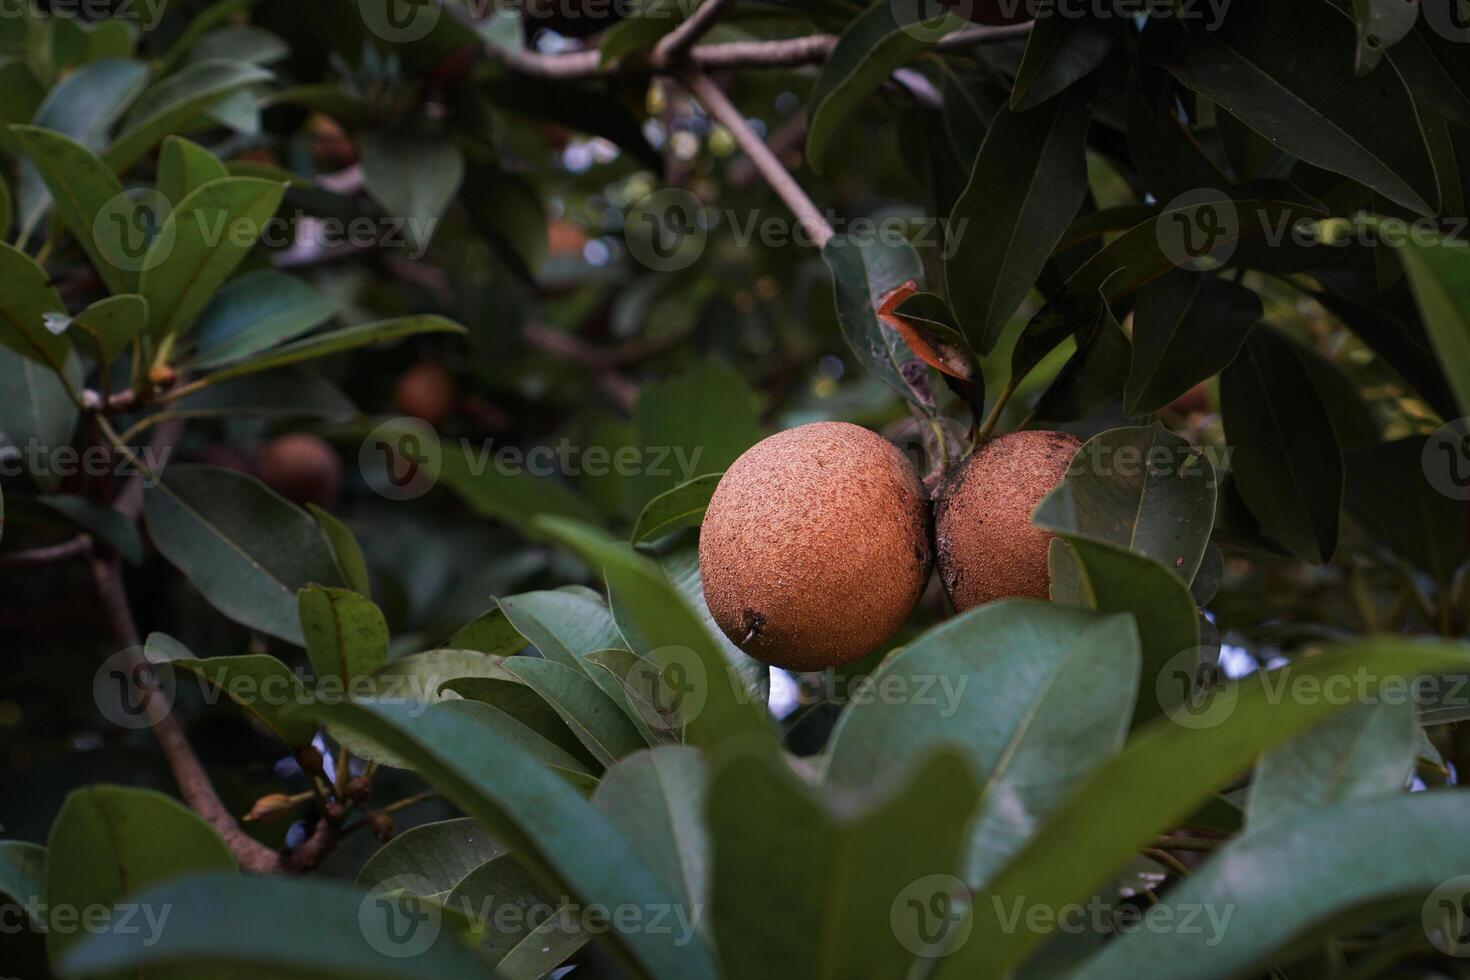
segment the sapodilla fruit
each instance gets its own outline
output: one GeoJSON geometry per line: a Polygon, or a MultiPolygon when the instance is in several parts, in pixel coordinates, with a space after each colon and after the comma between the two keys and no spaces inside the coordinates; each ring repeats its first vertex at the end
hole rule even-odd
{"type": "Polygon", "coordinates": [[[741,649],[767,664],[799,670],[818,670],[857,660],[885,644],[910,616],[926,585],[932,561],[925,496],[912,466],[894,445],[868,430],[851,424],[825,422],[805,425],[769,437],[748,450],[724,474],[710,502],[701,533],[699,553],[705,599],[718,625],[741,649]]]}
{"type": "Polygon", "coordinates": [[[258,462],[261,481],[278,493],[297,504],[313,503],[328,508],[337,502],[343,480],[343,468],[339,456],[331,446],[317,436],[306,433],[292,433],[271,440],[260,451],[258,462]]]}
{"type": "Polygon", "coordinates": [[[457,396],[455,383],[448,371],[437,363],[425,362],[405,371],[396,382],[394,393],[394,404],[401,414],[418,418],[436,429],[442,428],[453,415],[457,396]]]}
{"type": "Polygon", "coordinates": [[[1061,481],[1082,442],[1069,434],[1052,431],[1021,431],[994,439],[976,450],[943,484],[935,497],[935,532],[938,565],[943,586],[957,612],[1009,597],[1049,598],[1048,550],[1052,534],[1032,524],[1031,515],[1038,502],[1061,481]]]}

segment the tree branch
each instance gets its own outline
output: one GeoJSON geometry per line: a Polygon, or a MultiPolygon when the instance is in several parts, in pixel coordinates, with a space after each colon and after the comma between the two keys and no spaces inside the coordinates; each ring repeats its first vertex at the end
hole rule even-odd
{"type": "Polygon", "coordinates": [[[751,161],[764,179],[792,211],[815,246],[820,249],[834,234],[831,226],[789,172],[763,140],[754,131],[725,93],[709,76],[699,72],[692,72],[683,79],[684,84],[709,113],[731,132],[737,144],[751,161]]]}
{"type": "Polygon", "coordinates": [[[734,0],[704,0],[689,18],[660,40],[654,49],[652,59],[655,66],[666,67],[680,61],[692,46],[712,27],[734,0]]]}

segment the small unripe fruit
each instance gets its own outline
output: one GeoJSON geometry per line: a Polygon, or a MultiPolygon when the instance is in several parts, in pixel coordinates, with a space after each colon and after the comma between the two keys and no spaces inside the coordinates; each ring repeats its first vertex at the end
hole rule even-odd
{"type": "Polygon", "coordinates": [[[857,660],[882,646],[908,619],[923,592],[932,565],[926,501],[913,467],[895,446],[868,430],[845,423],[814,423],[779,433],[753,446],[725,472],[709,504],[700,537],[700,562],[705,598],[717,623],[730,639],[752,656],[768,664],[800,670],[818,670],[857,660]]]}
{"type": "Polygon", "coordinates": [[[258,461],[261,480],[276,492],[297,504],[314,503],[325,508],[334,505],[340,493],[343,476],[342,462],[336,452],[319,437],[304,433],[294,433],[274,439],[262,448],[258,461]]]}
{"type": "Polygon", "coordinates": [[[1048,550],[1052,534],[1033,525],[1031,515],[1039,501],[1061,481],[1082,442],[1069,434],[1051,431],[1022,431],[999,437],[977,449],[948,479],[935,498],[935,531],[941,582],[957,611],[1012,597],[1049,598],[1048,550]]]}
{"type": "Polygon", "coordinates": [[[456,399],[455,383],[448,371],[438,364],[430,362],[418,365],[405,372],[397,381],[394,392],[394,403],[400,414],[418,418],[437,429],[445,425],[453,415],[456,399]]]}

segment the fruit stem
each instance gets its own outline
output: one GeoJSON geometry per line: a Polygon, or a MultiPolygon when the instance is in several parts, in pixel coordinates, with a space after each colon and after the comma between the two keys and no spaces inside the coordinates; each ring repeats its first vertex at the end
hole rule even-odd
{"type": "Polygon", "coordinates": [[[991,410],[975,434],[971,448],[975,448],[990,438],[996,427],[1003,411],[1018,387],[1019,379],[1013,374],[999,395],[991,410]]]}

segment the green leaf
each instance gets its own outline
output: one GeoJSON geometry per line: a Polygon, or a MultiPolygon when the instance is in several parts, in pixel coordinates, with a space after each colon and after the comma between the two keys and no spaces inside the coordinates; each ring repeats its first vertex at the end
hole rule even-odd
{"type": "Polygon", "coordinates": [[[626,713],[580,670],[547,660],[517,656],[504,661],[505,668],[544,699],[593,756],[604,766],[611,766],[619,759],[644,748],[647,744],[626,713]]]}
{"type": "Polygon", "coordinates": [[[1156,422],[1149,426],[1112,429],[1095,436],[1079,450],[1065,479],[1035,508],[1034,523],[1068,535],[1102,542],[1151,558],[1175,573],[1186,585],[1194,580],[1213,528],[1217,497],[1216,470],[1208,456],[1156,422]]]}
{"type": "Polygon", "coordinates": [[[133,565],[141,567],[145,558],[142,540],[133,521],[114,508],[80,496],[57,494],[43,494],[31,499],[37,504],[59,515],[73,525],[92,534],[112,548],[133,565]]]}
{"type": "MultiPolygon", "coordinates": [[[[5,840],[0,842],[0,894],[13,900],[26,909],[29,917],[31,899],[45,902],[45,870],[46,848],[40,845],[21,841],[5,840]]],[[[38,928],[44,928],[46,922],[32,917],[31,923],[38,928]]]]}
{"type": "Polygon", "coordinates": [[[191,325],[257,242],[282,200],[285,185],[255,179],[229,177],[209,183],[193,191],[174,208],[143,258],[137,290],[148,300],[152,319],[151,332],[158,338],[178,333],[191,325]]]}
{"type": "Polygon", "coordinates": [[[736,370],[718,363],[702,362],[672,379],[643,388],[633,412],[640,459],[630,490],[634,507],[644,507],[657,496],[696,477],[721,472],[763,437],[752,390],[736,370]]]}
{"type": "Polygon", "coordinates": [[[1120,750],[1129,728],[1139,682],[1140,658],[1136,628],[1127,616],[1104,617],[1068,606],[1025,600],[1009,600],[978,607],[929,631],[883,664],[843,713],[829,742],[827,780],[853,789],[893,778],[940,745],[958,746],[984,791],[981,815],[968,839],[965,880],[975,884],[985,880],[1026,842],[1038,822],[1060,805],[1091,770],[1120,750]]]}
{"type": "MultiPolygon", "coordinates": [[[[547,891],[614,908],[626,903],[642,907],[677,908],[677,899],[634,851],[626,836],[573,788],[513,744],[464,713],[431,710],[416,718],[412,709],[403,706],[346,703],[309,709],[323,719],[376,740],[412,762],[415,769],[459,808],[498,835],[547,891]]],[[[675,946],[670,937],[645,930],[624,932],[609,931],[606,939],[627,959],[658,979],[712,980],[719,973],[712,950],[698,934],[685,946],[675,946]]]]}
{"type": "Polygon", "coordinates": [[[839,128],[875,93],[895,70],[916,59],[941,37],[965,25],[965,21],[945,7],[920,2],[913,5],[873,4],[849,22],[823,66],[808,101],[809,124],[806,148],[808,163],[821,174],[830,147],[839,128]]]}
{"type": "Polygon", "coordinates": [[[416,315],[390,320],[352,326],[307,337],[272,349],[252,359],[230,364],[210,374],[211,380],[216,381],[253,374],[374,344],[427,333],[465,333],[465,327],[437,315],[416,315]]]}
{"type": "Polygon", "coordinates": [[[169,136],[163,142],[159,155],[156,188],[168,202],[182,202],[193,191],[212,181],[228,177],[229,173],[223,163],[211,152],[193,142],[178,136],[169,136]]]}
{"type": "Polygon", "coordinates": [[[968,823],[979,794],[966,762],[946,749],[909,762],[912,776],[877,800],[848,801],[839,809],[822,805],[780,763],[750,756],[738,756],[718,771],[710,789],[706,815],[714,845],[711,925],[720,946],[725,977],[736,980],[784,976],[815,978],[878,978],[903,976],[914,959],[913,943],[922,933],[894,927],[900,920],[893,907],[907,913],[913,898],[923,907],[951,876],[962,857],[968,823]],[[788,892],[799,881],[811,900],[785,903],[779,916],[770,915],[769,898],[788,892]]]}
{"type": "Polygon", "coordinates": [[[148,303],[141,295],[126,293],[96,301],[72,318],[69,329],[80,332],[89,338],[99,365],[106,367],[144,332],[149,322],[148,303]]]}
{"type": "Polygon", "coordinates": [[[462,677],[443,682],[442,691],[455,693],[466,699],[483,703],[508,715],[576,760],[580,769],[589,773],[602,770],[603,766],[588,750],[554,708],[530,687],[505,670],[505,677],[462,677]]]}
{"type": "Polygon", "coordinates": [[[499,602],[495,601],[492,608],[454,633],[443,645],[447,648],[472,650],[488,654],[507,656],[515,654],[526,646],[527,640],[509,620],[499,602]]]}
{"type": "Polygon", "coordinates": [[[166,75],[173,70],[199,40],[214,29],[226,24],[238,14],[245,12],[256,0],[218,0],[187,20],[183,29],[158,64],[157,71],[160,76],[166,75]]]}
{"type": "Polygon", "coordinates": [[[952,254],[944,261],[951,303],[968,339],[982,355],[991,352],[1007,322],[1033,286],[1047,260],[1077,214],[1087,192],[1085,141],[1091,118],[1090,93],[1079,89],[1028,112],[1001,111],[988,131],[965,191],[950,214],[949,229],[955,240],[952,254]]]}
{"type": "Polygon", "coordinates": [[[832,275],[837,312],[844,338],[860,363],[913,404],[932,415],[936,409],[905,378],[903,367],[916,359],[897,332],[879,320],[876,313],[886,295],[909,280],[922,287],[923,268],[917,253],[907,242],[890,244],[883,235],[876,241],[860,244],[837,234],[823,246],[822,255],[832,275]]]}
{"type": "Polygon", "coordinates": [[[1374,539],[1392,548],[1396,554],[1433,576],[1441,589],[1449,589],[1456,571],[1470,555],[1470,536],[1466,532],[1467,515],[1463,502],[1440,493],[1429,480],[1430,466],[1442,469],[1448,464],[1443,449],[1426,464],[1425,455],[1429,437],[1416,436],[1352,451],[1348,456],[1345,503],[1349,513],[1374,539]]]}
{"type": "Polygon", "coordinates": [[[155,665],[165,663],[188,671],[227,696],[294,750],[310,745],[318,729],[315,722],[292,712],[298,706],[310,703],[311,695],[299,676],[281,660],[267,654],[196,658],[181,644],[165,634],[153,633],[147,639],[146,651],[149,662],[155,665]]]}
{"type": "Polygon", "coordinates": [[[1407,243],[1395,249],[1404,264],[1419,309],[1439,357],[1439,363],[1447,373],[1461,411],[1470,415],[1470,248],[1463,242],[1440,239],[1433,244],[1426,244],[1421,234],[1407,236],[1407,243]]]}
{"type": "MultiPolygon", "coordinates": [[[[706,763],[698,751],[686,746],[662,746],[629,755],[608,770],[593,796],[593,804],[623,831],[639,855],[688,909],[708,909],[712,858],[709,834],[704,821],[709,779],[706,763]]],[[[694,923],[704,929],[703,916],[694,923]]]]}
{"type": "Polygon", "coordinates": [[[1038,10],[1015,80],[1010,99],[1011,109],[1025,111],[1041,105],[1093,72],[1101,65],[1122,31],[1125,19],[1114,14],[1106,16],[1076,16],[1076,10],[1059,12],[1055,0],[1038,10]]]}
{"type": "Polygon", "coordinates": [[[583,658],[590,652],[620,645],[620,638],[610,610],[601,599],[567,591],[530,592],[498,600],[500,608],[509,623],[549,660],[583,673],[591,675],[582,665],[583,658]]]}
{"type": "MultiPolygon", "coordinates": [[[[43,365],[0,348],[0,427],[16,448],[25,452],[40,450],[39,462],[44,462],[47,453],[61,447],[71,445],[80,412],[56,374],[43,365]]],[[[44,471],[30,473],[31,478],[43,489],[51,490],[59,485],[62,476],[44,465],[44,471]]],[[[75,390],[82,382],[82,370],[76,355],[68,355],[66,363],[66,375],[75,390]]],[[[4,294],[0,291],[0,306],[4,303],[4,294]]]]}
{"type": "Polygon", "coordinates": [[[536,185],[523,175],[484,166],[471,166],[461,189],[460,196],[471,220],[482,233],[508,255],[524,276],[533,279],[540,274],[549,256],[548,215],[536,185]]]}
{"type": "Polygon", "coordinates": [[[243,625],[299,645],[304,642],[297,606],[297,592],[307,584],[340,585],[334,557],[310,516],[251,477],[226,469],[192,465],[170,467],[160,483],[144,490],[144,514],[149,534],[161,554],[184,573],[214,608],[243,625]]]}
{"type": "Polygon", "coordinates": [[[171,414],[186,418],[220,418],[242,416],[296,419],[320,419],[332,421],[346,421],[359,415],[356,408],[339,389],[317,374],[298,367],[284,367],[276,370],[237,378],[208,386],[175,402],[170,409],[171,414]]]}
{"type": "MultiPolygon", "coordinates": [[[[112,909],[122,900],[162,880],[190,872],[235,870],[235,863],[218,834],[196,814],[161,793],[113,785],[95,785],[69,793],[52,825],[47,846],[45,897],[50,909],[84,910],[96,904],[112,909]]],[[[57,927],[46,932],[47,950],[53,963],[78,946],[83,932],[57,927]]]]}
{"type": "Polygon", "coordinates": [[[534,878],[512,855],[506,854],[482,864],[457,884],[445,903],[452,910],[462,912],[478,924],[480,936],[479,950],[488,962],[497,967],[497,976],[511,976],[502,964],[512,954],[518,963],[526,963],[533,950],[547,956],[541,971],[516,976],[538,977],[551,970],[587,942],[589,936],[578,927],[575,908],[556,906],[556,898],[545,893],[534,878]]]}
{"type": "Polygon", "coordinates": [[[0,343],[59,374],[68,359],[70,345],[64,337],[55,335],[46,328],[47,314],[65,314],[65,306],[43,269],[29,256],[7,244],[0,243],[0,280],[6,284],[0,295],[0,343]]]}
{"type": "Polygon", "coordinates": [[[342,685],[341,690],[350,690],[354,679],[374,672],[387,663],[389,635],[386,622],[380,610],[368,599],[354,591],[310,585],[297,594],[300,618],[308,656],[320,685],[326,677],[342,685]]]}
{"type": "Polygon", "coordinates": [[[1356,705],[1324,721],[1265,754],[1257,766],[1251,785],[1246,810],[1247,829],[1252,835],[1272,826],[1306,819],[1321,808],[1403,793],[1412,770],[1422,737],[1413,700],[1405,698],[1356,705]]]}
{"type": "Polygon", "coordinates": [[[191,63],[213,60],[233,61],[264,65],[280,61],[290,53],[289,46],[276,34],[256,26],[243,24],[218,28],[201,37],[188,52],[187,61],[191,63]]]}
{"type": "Polygon", "coordinates": [[[372,131],[364,135],[361,141],[361,165],[365,189],[385,210],[389,217],[406,221],[406,231],[410,241],[420,255],[427,248],[439,221],[462,184],[465,168],[464,155],[457,145],[448,139],[410,134],[372,131]]]}
{"type": "MultiPolygon", "coordinates": [[[[6,179],[0,179],[0,235],[8,238],[14,217],[14,203],[9,184],[6,179]]],[[[4,128],[3,119],[0,119],[0,129],[4,128]]],[[[3,78],[0,78],[0,85],[4,85],[3,78]]],[[[3,71],[3,66],[0,66],[0,71],[3,71]]],[[[4,141],[0,141],[1,146],[4,141]]]]}
{"type": "Polygon", "coordinates": [[[455,921],[424,900],[386,888],[375,895],[325,881],[198,874],[139,891],[129,899],[145,908],[170,908],[169,926],[153,937],[147,929],[115,930],[84,938],[57,966],[65,976],[88,977],[111,974],[151,975],[153,966],[175,967],[182,976],[198,977],[206,967],[224,968],[227,976],[272,976],[285,980],[360,980],[366,976],[388,980],[442,980],[446,977],[489,978],[494,974],[457,934],[455,921]]]}
{"type": "Polygon", "coordinates": [[[678,529],[699,524],[723,473],[714,473],[693,479],[663,493],[649,501],[640,514],[631,533],[631,543],[636,544],[658,537],[678,529]]]}
{"type": "Polygon", "coordinates": [[[592,527],[554,518],[539,518],[536,525],[549,536],[580,554],[588,563],[603,570],[614,601],[637,628],[656,664],[667,666],[660,656],[677,660],[685,674],[686,701],[681,705],[691,740],[704,747],[735,740],[755,750],[773,751],[776,744],[770,722],[729,668],[705,622],[654,563],[592,527]]]}
{"type": "Polygon", "coordinates": [[[247,86],[270,81],[276,76],[270,71],[248,63],[225,61],[207,61],[194,64],[157,82],[139,97],[129,114],[123,130],[104,154],[104,159],[115,172],[124,172],[163,138],[194,126],[209,109],[231,94],[247,86]]]}
{"type": "Polygon", "coordinates": [[[370,891],[391,881],[425,898],[441,903],[467,875],[483,864],[507,853],[507,849],[472,819],[459,818],[416,826],[395,837],[369,857],[359,872],[355,884],[359,890],[370,891]]]}
{"type": "Polygon", "coordinates": [[[1188,31],[1176,21],[1154,20],[1145,34],[1145,53],[1188,87],[1219,104],[1287,152],[1308,163],[1354,179],[1408,209],[1428,216],[1438,212],[1438,184],[1410,93],[1396,69],[1389,65],[1365,78],[1353,73],[1354,28],[1350,17],[1323,0],[1284,4],[1261,0],[1239,0],[1215,31],[1188,31]]]}
{"type": "Polygon", "coordinates": [[[371,597],[371,584],[366,561],[360,546],[350,529],[341,521],[325,510],[314,504],[309,503],[306,508],[316,522],[332,551],[342,581],[360,596],[371,597]]]}
{"type": "MultiPolygon", "coordinates": [[[[1323,684],[1344,682],[1359,698],[1372,697],[1380,685],[1422,672],[1464,670],[1470,663],[1470,649],[1458,644],[1420,642],[1395,638],[1346,645],[1226,689],[1198,713],[1178,714],[1187,724],[1160,718],[1136,734],[1118,758],[1099,767],[1070,800],[1040,827],[1031,842],[985,885],[985,914],[974,914],[969,941],[938,965],[936,979],[1002,975],[1045,937],[1041,931],[1009,929],[989,909],[1011,907],[1019,900],[1027,907],[1056,911],[1095,892],[1155,835],[1178,824],[1232,778],[1247,769],[1258,755],[1347,706],[1354,697],[1281,697],[1284,683],[1322,692],[1323,684]]],[[[1280,880],[1270,876],[1272,889],[1280,880]]]]}
{"type": "Polygon", "coordinates": [[[1344,490],[1344,466],[1330,415],[1304,363],[1292,345],[1272,329],[1254,329],[1236,361],[1221,375],[1220,398],[1227,439],[1235,449],[1231,471],[1242,498],[1263,528],[1304,560],[1321,564],[1331,559],[1337,545],[1339,516],[1344,490]]]}
{"type": "Polygon", "coordinates": [[[1212,275],[1176,270],[1144,287],[1138,294],[1133,316],[1132,361],[1124,398],[1124,411],[1134,417],[1158,411],[1202,381],[1218,373],[1234,361],[1252,328],[1264,316],[1261,300],[1255,292],[1212,275]]]}
{"type": "MultiPolygon", "coordinates": [[[[109,259],[100,246],[96,223],[99,213],[124,193],[122,184],[107,165],[83,144],[62,133],[30,126],[16,126],[12,131],[49,190],[58,214],[110,290],[115,294],[132,292],[136,277],[109,259]]],[[[31,224],[40,219],[40,211],[22,216],[23,223],[31,224]]]]}
{"type": "MultiPolygon", "coordinates": [[[[1099,980],[1121,976],[1146,980],[1176,975],[1178,963],[1208,963],[1212,976],[1247,976],[1264,967],[1271,954],[1313,937],[1323,939],[1364,909],[1395,910],[1416,917],[1458,908],[1460,889],[1436,890],[1470,860],[1470,847],[1461,829],[1470,813],[1470,799],[1462,792],[1448,791],[1338,806],[1234,840],[1144,914],[1135,931],[1104,947],[1104,951],[1073,976],[1081,980],[1099,980]],[[1179,922],[1189,908],[1232,911],[1227,928],[1159,929],[1158,922],[1179,922]]],[[[1437,944],[1458,943],[1457,918],[1449,917],[1437,944]]]]}

